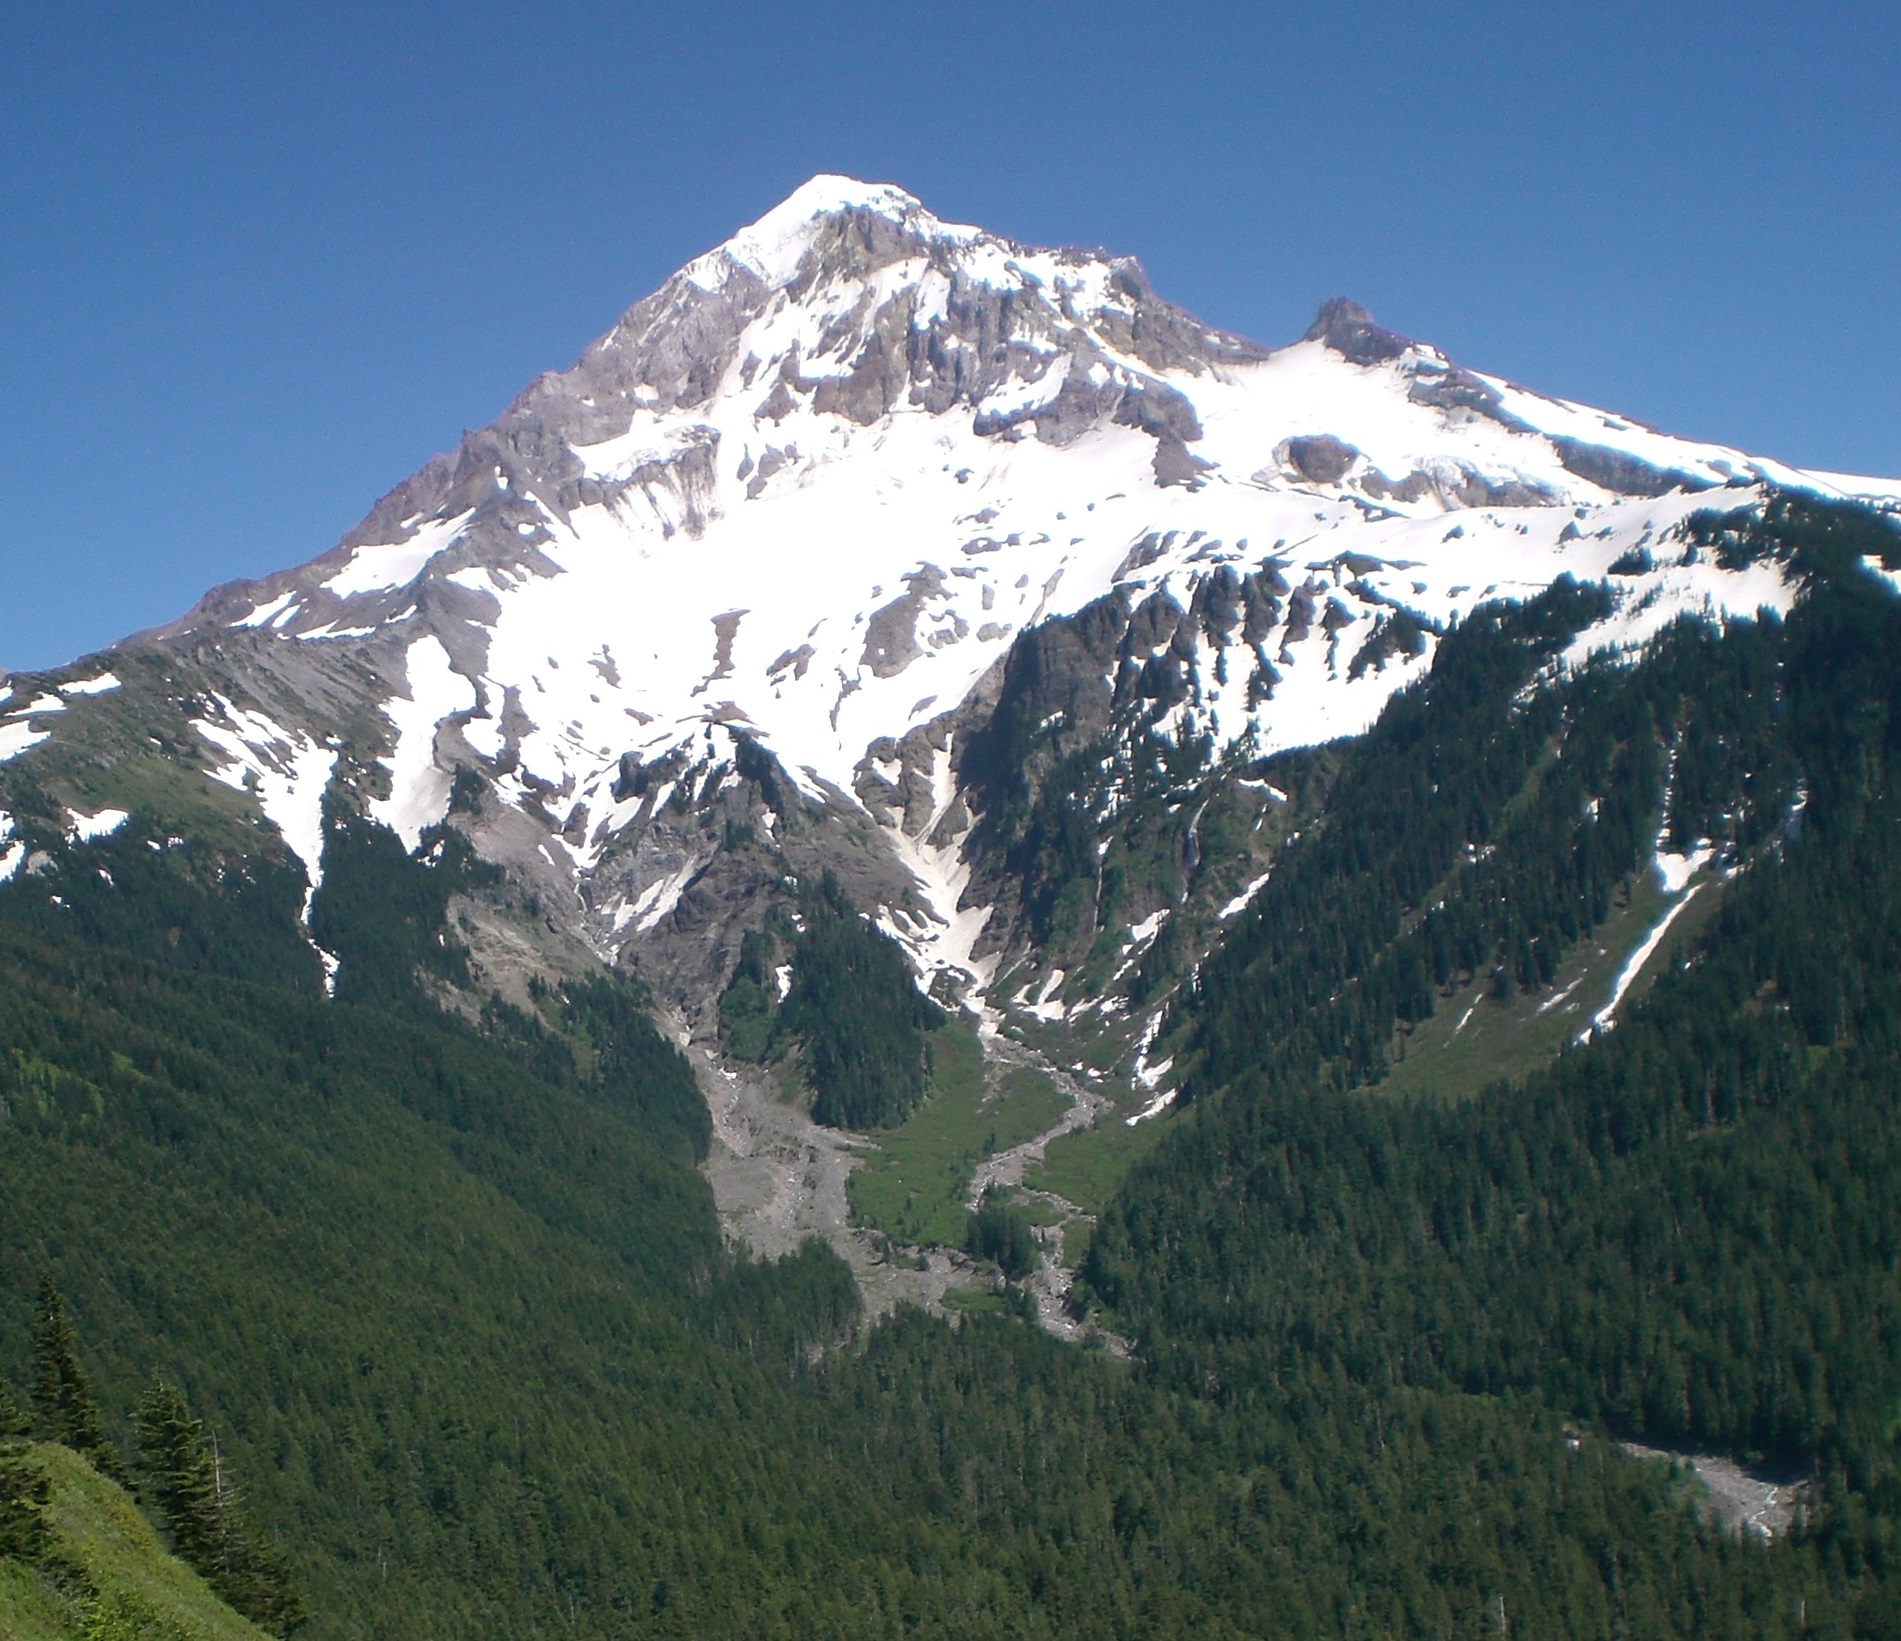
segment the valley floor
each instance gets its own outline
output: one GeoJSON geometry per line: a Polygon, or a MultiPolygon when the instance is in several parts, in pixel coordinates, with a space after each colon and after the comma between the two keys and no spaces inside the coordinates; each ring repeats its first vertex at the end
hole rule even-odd
{"type": "Polygon", "coordinates": [[[851,1267],[872,1318],[906,1302],[942,1312],[946,1290],[977,1286],[976,1266],[963,1254],[936,1248],[922,1254],[924,1269],[894,1249],[882,1233],[852,1224],[845,1183],[870,1142],[818,1124],[801,1107],[780,1097],[772,1069],[728,1062],[711,1043],[690,1043],[684,1047],[711,1111],[714,1135],[704,1168],[727,1234],[763,1259],[791,1255],[808,1238],[822,1239],[851,1267]]]}
{"type": "MultiPolygon", "coordinates": [[[[880,1137],[824,1127],[782,1093],[774,1069],[730,1061],[706,1041],[684,1045],[711,1112],[713,1135],[705,1169],[726,1232],[760,1258],[784,1258],[810,1237],[825,1241],[852,1269],[871,1319],[907,1302],[936,1313],[964,1309],[991,1291],[988,1270],[943,1241],[895,1242],[886,1232],[854,1218],[846,1184],[854,1170],[869,1165],[881,1150],[880,1137]]],[[[1032,1136],[985,1155],[958,1184],[962,1207],[971,1209],[992,1186],[1029,1205],[1039,1222],[1041,1261],[1023,1284],[1043,1329],[1074,1344],[1095,1339],[1119,1354],[1128,1346],[1078,1322],[1066,1304],[1076,1260],[1094,1217],[1076,1204],[1025,1179],[1043,1163],[1050,1142],[1083,1131],[1115,1113],[1116,1107],[1027,1044],[989,1028],[979,1034],[982,1087],[978,1116],[1009,1097],[1012,1074],[1053,1090],[1062,1101],[1058,1116],[1032,1136]]]]}

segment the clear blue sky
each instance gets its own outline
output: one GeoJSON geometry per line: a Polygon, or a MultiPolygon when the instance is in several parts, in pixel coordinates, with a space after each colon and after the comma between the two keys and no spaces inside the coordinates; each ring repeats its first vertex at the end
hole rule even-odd
{"type": "Polygon", "coordinates": [[[668,273],[822,169],[901,183],[938,212],[1034,242],[1098,245],[1140,256],[1160,291],[1212,321],[1274,343],[1297,336],[1321,298],[1344,293],[1463,361],[1543,389],[1808,465],[1901,474],[1901,7],[1885,4],[1156,5],[620,4],[75,4],[0,11],[0,666],[49,665],[181,612],[210,584],[304,560],[331,545],[388,486],[497,412],[539,370],[560,367],[668,273]]]}

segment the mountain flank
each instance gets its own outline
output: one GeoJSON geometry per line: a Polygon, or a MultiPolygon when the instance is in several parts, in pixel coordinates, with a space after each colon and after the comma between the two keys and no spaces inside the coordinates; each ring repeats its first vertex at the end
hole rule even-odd
{"type": "Polygon", "coordinates": [[[86,1317],[101,1440],[124,1449],[154,1366],[216,1424],[307,1601],[311,1636],[648,1635],[1887,1637],[1896,1633],[1901,1204],[1894,805],[1901,663],[1901,482],[1810,472],[1534,393],[1329,301],[1300,341],[1262,348],[1168,305],[1129,258],[1027,246],[937,218],[901,189],[822,176],[638,302],[605,337],[382,499],[340,544],[74,665],[0,684],[0,1331],[23,1329],[46,1271],[86,1317]],[[1702,1475],[1788,1505],[1713,1515],[1702,1475]]]}

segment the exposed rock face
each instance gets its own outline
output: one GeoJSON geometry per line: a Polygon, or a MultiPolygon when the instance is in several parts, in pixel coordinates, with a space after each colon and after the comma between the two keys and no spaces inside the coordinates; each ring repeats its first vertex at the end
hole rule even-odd
{"type": "Polygon", "coordinates": [[[905,578],[907,590],[902,596],[875,612],[869,619],[862,661],[879,679],[897,675],[924,652],[916,634],[917,620],[929,600],[944,598],[944,573],[933,565],[925,565],[920,571],[905,578]]]}
{"type": "Polygon", "coordinates": [[[1715,480],[1681,471],[1663,469],[1625,452],[1560,436],[1552,440],[1566,469],[1615,494],[1642,497],[1658,497],[1673,490],[1713,488],[1715,480]]]}
{"type": "Polygon", "coordinates": [[[1416,345],[1410,339],[1379,326],[1363,307],[1347,298],[1335,297],[1322,302],[1313,323],[1304,334],[1302,341],[1319,341],[1355,365],[1372,365],[1398,359],[1416,345]]]}
{"type": "Polygon", "coordinates": [[[1276,458],[1301,479],[1319,485],[1337,485],[1361,454],[1355,447],[1331,435],[1323,434],[1296,437],[1286,440],[1276,451],[1276,458]]]}

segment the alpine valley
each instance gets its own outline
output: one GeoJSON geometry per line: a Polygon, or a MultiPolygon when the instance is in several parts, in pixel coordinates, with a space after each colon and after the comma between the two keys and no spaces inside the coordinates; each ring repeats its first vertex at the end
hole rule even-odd
{"type": "Polygon", "coordinates": [[[42,1446],[0,1449],[0,1627],[22,1635],[239,1634],[117,1582],[60,1497],[135,1516],[105,1478],[129,1480],[208,1589],[268,1630],[323,1636],[1901,1636],[1901,482],[1812,471],[1686,439],[1465,368],[1337,298],[1278,350],[1209,328],[1155,294],[1134,260],[1024,246],[937,218],[899,189],[822,176],[639,302],[580,358],[385,496],[338,546],[69,666],[0,683],[0,1380],[25,1383],[34,1307],[42,1446]],[[211,1552],[177,1500],[199,1430],[246,1492],[211,1552]],[[89,1426],[47,1386],[61,1302],[101,1413],[89,1426]]]}

